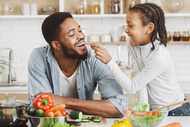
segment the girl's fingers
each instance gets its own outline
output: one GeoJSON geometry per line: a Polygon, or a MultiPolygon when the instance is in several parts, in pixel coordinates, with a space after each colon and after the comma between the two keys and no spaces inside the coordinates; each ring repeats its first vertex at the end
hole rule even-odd
{"type": "Polygon", "coordinates": [[[91,43],[90,45],[92,49],[103,49],[103,46],[101,44],[97,43],[91,43]]]}
{"type": "Polygon", "coordinates": [[[104,63],[104,58],[100,57],[102,56],[96,55],[96,58],[100,60],[100,61],[104,63]]]}
{"type": "Polygon", "coordinates": [[[98,56],[99,56],[103,57],[104,55],[104,53],[97,51],[94,53],[98,56]]]}

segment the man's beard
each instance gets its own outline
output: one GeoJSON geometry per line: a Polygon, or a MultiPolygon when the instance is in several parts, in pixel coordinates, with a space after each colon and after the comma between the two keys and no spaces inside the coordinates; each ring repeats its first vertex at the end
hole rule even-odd
{"type": "Polygon", "coordinates": [[[75,50],[69,49],[63,44],[61,42],[61,50],[64,55],[69,58],[78,59],[85,60],[87,57],[88,52],[87,54],[87,52],[82,55],[78,54],[75,50]]]}

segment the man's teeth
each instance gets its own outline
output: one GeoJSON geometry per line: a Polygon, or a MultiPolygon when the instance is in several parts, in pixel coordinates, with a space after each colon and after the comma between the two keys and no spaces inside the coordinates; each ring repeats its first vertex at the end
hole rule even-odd
{"type": "Polygon", "coordinates": [[[82,44],[77,44],[77,47],[80,47],[85,45],[85,43],[80,43],[82,44]]]}

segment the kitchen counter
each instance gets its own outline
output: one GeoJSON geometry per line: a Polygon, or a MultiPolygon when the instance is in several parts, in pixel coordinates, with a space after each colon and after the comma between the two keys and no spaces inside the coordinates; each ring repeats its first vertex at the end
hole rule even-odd
{"type": "Polygon", "coordinates": [[[6,93],[4,94],[9,93],[21,93],[25,94],[29,92],[26,91],[28,91],[27,86],[25,84],[19,85],[14,85],[10,84],[12,85],[0,85],[0,92],[1,94],[6,93]]]}
{"type": "Polygon", "coordinates": [[[161,122],[161,124],[157,127],[161,127],[170,123],[175,122],[179,122],[180,123],[182,127],[190,127],[190,117],[186,116],[182,117],[168,117],[161,122]]]}
{"type": "MultiPolygon", "coordinates": [[[[157,127],[161,127],[170,123],[175,122],[179,122],[182,126],[183,127],[190,127],[190,117],[168,117],[164,119],[157,127]]],[[[79,127],[111,127],[113,123],[116,119],[107,119],[106,122],[102,123],[84,123],[79,127]]]]}
{"type": "Polygon", "coordinates": [[[25,85],[24,83],[8,84],[4,84],[0,83],[0,101],[6,99],[8,97],[12,97],[18,100],[27,101],[28,99],[28,89],[25,82],[25,85]]]}

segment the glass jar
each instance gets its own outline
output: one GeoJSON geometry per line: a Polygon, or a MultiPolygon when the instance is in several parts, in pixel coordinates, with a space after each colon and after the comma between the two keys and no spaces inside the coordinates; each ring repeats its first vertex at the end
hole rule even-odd
{"type": "Polygon", "coordinates": [[[89,4],[88,8],[89,6],[90,14],[100,14],[100,5],[99,0],[94,0],[89,4]]]}
{"type": "Polygon", "coordinates": [[[135,6],[136,4],[140,4],[141,2],[141,0],[129,0],[128,5],[129,3],[129,8],[135,6]]]}
{"type": "Polygon", "coordinates": [[[168,42],[172,41],[172,36],[171,32],[167,32],[167,40],[168,42]]]}
{"type": "Polygon", "coordinates": [[[184,31],[182,34],[182,41],[189,41],[189,36],[188,38],[189,35],[187,31],[184,31]]]}
{"type": "Polygon", "coordinates": [[[120,13],[120,0],[111,0],[111,12],[112,14],[116,14],[120,13]]]}
{"type": "Polygon", "coordinates": [[[173,41],[180,41],[181,40],[181,36],[180,32],[174,32],[173,37],[173,41]]]}
{"type": "Polygon", "coordinates": [[[79,2],[80,6],[79,4],[79,10],[78,8],[77,14],[87,14],[87,0],[80,0],[80,4],[79,2]]]}
{"type": "Polygon", "coordinates": [[[22,13],[22,8],[21,3],[15,0],[5,0],[4,5],[4,10],[3,8],[4,15],[21,15],[22,13]]]}
{"type": "Polygon", "coordinates": [[[164,9],[168,11],[169,12],[173,12],[171,13],[176,12],[177,12],[181,10],[182,8],[183,10],[184,4],[184,0],[161,0],[161,2],[163,5],[164,9]]]}
{"type": "Polygon", "coordinates": [[[38,14],[43,15],[49,15],[59,10],[58,0],[31,0],[34,1],[35,4],[36,2],[38,10],[38,14]]]}

